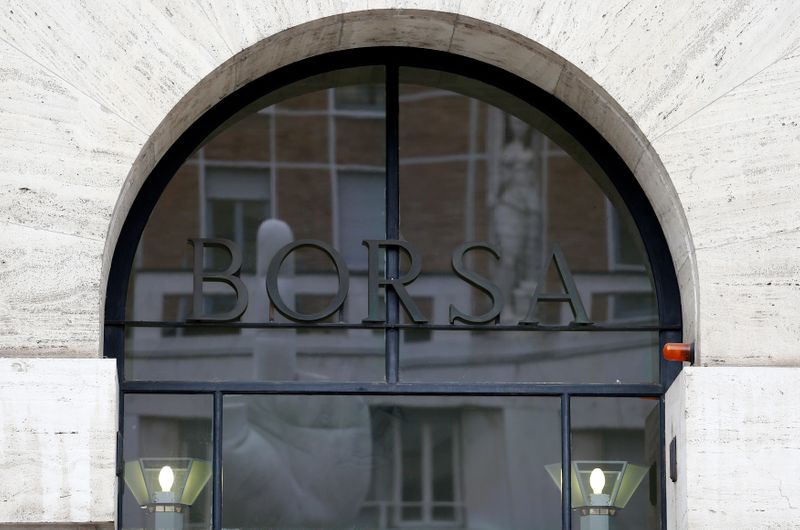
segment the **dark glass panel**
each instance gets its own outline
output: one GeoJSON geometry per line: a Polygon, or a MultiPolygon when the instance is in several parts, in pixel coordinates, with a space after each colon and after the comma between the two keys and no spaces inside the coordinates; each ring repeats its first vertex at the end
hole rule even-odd
{"type": "Polygon", "coordinates": [[[560,410],[557,398],[362,396],[227,396],[224,409],[223,458],[225,465],[223,524],[229,528],[299,529],[303,528],[364,529],[447,526],[467,528],[556,528],[560,526],[559,494],[544,466],[560,458],[560,410]]]}
{"type": "Polygon", "coordinates": [[[658,349],[658,332],[553,332],[503,331],[403,330],[401,334],[400,366],[402,382],[546,382],[593,383],[656,383],[658,379],[658,358],[652,353],[658,349]],[[425,340],[419,340],[421,334],[425,340]]]}
{"type": "Polygon", "coordinates": [[[403,518],[415,518],[411,513],[420,513],[419,506],[415,506],[415,503],[420,503],[422,499],[423,451],[422,447],[423,441],[420,423],[411,423],[401,429],[400,446],[400,465],[403,471],[401,475],[402,479],[401,500],[403,508],[403,518]]]}
{"type": "Polygon", "coordinates": [[[432,449],[431,453],[432,459],[432,494],[434,502],[454,502],[454,491],[455,487],[454,480],[454,456],[457,452],[455,445],[457,441],[457,431],[458,425],[454,422],[441,421],[441,422],[432,423],[429,427],[432,449]]]}
{"type": "Polygon", "coordinates": [[[126,337],[126,355],[125,373],[128,380],[232,381],[383,381],[385,368],[383,331],[379,330],[228,329],[217,327],[166,327],[162,328],[129,328],[126,337]]]}

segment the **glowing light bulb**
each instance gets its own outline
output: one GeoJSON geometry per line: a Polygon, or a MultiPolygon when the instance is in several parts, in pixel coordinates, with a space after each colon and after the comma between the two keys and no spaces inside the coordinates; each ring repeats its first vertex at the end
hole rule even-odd
{"type": "Polygon", "coordinates": [[[170,466],[163,466],[160,471],[158,477],[158,481],[161,488],[164,493],[170,491],[174,482],[174,472],[170,466]]]}
{"type": "Polygon", "coordinates": [[[597,495],[601,494],[603,489],[605,485],[605,477],[603,471],[599,468],[594,468],[591,473],[589,479],[590,485],[594,494],[597,495]]]}

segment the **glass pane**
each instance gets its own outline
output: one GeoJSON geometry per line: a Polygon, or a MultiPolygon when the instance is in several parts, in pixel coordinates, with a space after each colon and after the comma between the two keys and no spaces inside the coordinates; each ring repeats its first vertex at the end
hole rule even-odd
{"type": "Polygon", "coordinates": [[[250,381],[254,380],[291,381],[383,381],[385,370],[383,330],[229,329],[210,327],[166,327],[162,328],[129,328],[126,337],[126,378],[133,380],[219,381],[233,380],[250,381]]]}
{"type": "MultiPolygon", "coordinates": [[[[564,326],[576,320],[603,325],[653,325],[657,323],[655,291],[644,248],[633,221],[607,175],[577,142],[548,117],[520,100],[492,86],[461,76],[426,69],[400,68],[400,227],[402,236],[416,247],[423,268],[419,277],[406,288],[412,300],[425,301],[417,307],[432,324],[449,324],[456,315],[488,327],[495,323],[515,325],[522,321],[564,326]],[[477,288],[454,270],[454,263],[477,277],[483,288],[477,288]],[[536,294],[562,295],[566,300],[542,300],[536,294]],[[481,247],[466,249],[462,244],[481,242],[481,247]]],[[[658,349],[649,332],[630,341],[647,346],[613,350],[621,339],[593,333],[584,340],[575,335],[552,337],[529,335],[526,351],[548,349],[547,373],[517,367],[520,357],[507,358],[506,371],[487,378],[494,381],[554,380],[576,382],[630,380],[641,382],[657,381],[658,349]],[[600,347],[593,364],[615,363],[601,377],[584,368],[585,356],[572,350],[585,350],[589,340],[600,347]],[[631,374],[633,365],[642,370],[631,374]]],[[[487,349],[486,335],[464,332],[463,337],[439,331],[406,333],[401,361],[426,357],[422,350],[436,354],[444,364],[502,363],[499,353],[520,344],[520,335],[491,334],[492,347],[487,349]],[[481,358],[478,352],[497,351],[493,358],[481,358]]],[[[454,375],[460,381],[484,381],[484,372],[473,370],[454,375]]],[[[400,374],[405,381],[436,379],[419,372],[400,374]]]]}
{"type": "Polygon", "coordinates": [[[123,511],[120,524],[121,528],[211,528],[212,418],[212,397],[203,395],[129,395],[124,396],[124,436],[123,449],[124,471],[123,511]]]}
{"type": "MultiPolygon", "coordinates": [[[[367,250],[361,240],[385,238],[385,145],[384,72],[382,67],[364,67],[341,70],[312,77],[282,88],[252,104],[209,136],[194,156],[187,160],[170,182],[151,215],[140,242],[129,284],[126,319],[185,323],[192,319],[219,316],[236,309],[241,297],[228,282],[205,279],[196,316],[193,289],[194,247],[186,241],[195,238],[225,238],[241,255],[240,290],[247,291],[248,307],[237,321],[248,323],[289,323],[301,316],[325,311],[336,298],[340,283],[333,260],[318,248],[300,248],[289,254],[279,269],[276,295],[284,304],[273,304],[266,290],[267,269],[280,248],[298,239],[317,240],[335,249],[350,271],[348,299],[322,322],[360,323],[367,315],[367,250]]],[[[158,329],[136,328],[126,334],[126,377],[156,380],[186,380],[202,374],[213,380],[294,379],[319,378],[325,380],[382,381],[384,373],[382,332],[308,328],[292,331],[261,332],[257,330],[193,325],[158,329]]],[[[232,251],[194,242],[202,250],[204,275],[221,274],[231,265],[232,251]]]]}
{"type": "Polygon", "coordinates": [[[325,396],[228,396],[224,406],[223,458],[225,475],[223,525],[228,528],[299,529],[303,528],[378,529],[406,526],[447,526],[463,528],[560,528],[560,494],[544,466],[560,459],[560,411],[558,398],[499,397],[325,396]]]}
{"type": "Polygon", "coordinates": [[[403,330],[401,334],[401,381],[407,382],[544,382],[619,383],[628,384],[658,382],[659,359],[653,355],[659,345],[657,332],[549,332],[509,331],[403,330]]]}
{"type": "Polygon", "coordinates": [[[591,517],[610,521],[615,530],[660,529],[660,482],[659,455],[662,450],[660,442],[659,400],[636,398],[573,398],[571,402],[573,483],[578,485],[577,491],[573,492],[573,529],[592,524],[591,517]],[[589,515],[582,507],[588,505],[601,508],[609,513],[589,515]]]}

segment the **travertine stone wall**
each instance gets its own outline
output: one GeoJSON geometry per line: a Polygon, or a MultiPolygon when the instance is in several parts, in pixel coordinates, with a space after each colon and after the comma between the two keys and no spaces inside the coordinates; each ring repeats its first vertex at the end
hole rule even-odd
{"type": "Polygon", "coordinates": [[[116,505],[116,485],[115,480],[117,415],[116,364],[111,360],[77,359],[0,359],[0,503],[0,527],[5,523],[51,523],[63,525],[67,523],[100,523],[114,521],[116,505]]]}
{"type": "Polygon", "coordinates": [[[669,528],[709,529],[796,529],[800,515],[800,369],[784,367],[689,367],[684,370],[667,393],[666,440],[677,439],[678,480],[674,484],[667,478],[669,528]]]}
{"type": "Polygon", "coordinates": [[[800,366],[800,327],[796,325],[800,311],[800,119],[800,49],[794,49],[769,64],[696,112],[693,116],[652,139],[686,207],[695,245],[700,297],[701,362],[705,365],[745,365],[800,366]]]}

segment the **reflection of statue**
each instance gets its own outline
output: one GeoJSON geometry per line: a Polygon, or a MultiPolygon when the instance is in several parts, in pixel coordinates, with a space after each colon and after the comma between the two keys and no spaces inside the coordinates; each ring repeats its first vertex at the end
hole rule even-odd
{"type": "Polygon", "coordinates": [[[363,503],[369,486],[372,457],[369,411],[362,398],[355,396],[249,396],[226,398],[223,444],[223,489],[225,512],[225,526],[249,528],[349,528],[363,503]]]}
{"type": "MultiPolygon", "coordinates": [[[[370,479],[372,453],[369,410],[362,398],[355,396],[231,396],[225,398],[223,444],[223,501],[225,508],[224,523],[226,527],[251,528],[327,528],[348,527],[364,502],[370,479]]],[[[300,376],[297,372],[297,339],[295,329],[272,329],[268,330],[249,330],[253,341],[253,379],[295,381],[300,376]]],[[[265,281],[268,265],[280,248],[294,240],[291,228],[283,221],[272,219],[263,222],[257,232],[257,282],[260,288],[255,290],[247,315],[248,321],[267,322],[270,316],[265,281]]],[[[294,258],[290,256],[284,262],[277,281],[282,294],[288,301],[295,298],[294,258]]]]}
{"type": "Polygon", "coordinates": [[[498,173],[492,181],[489,197],[489,206],[492,212],[493,235],[500,248],[501,258],[496,278],[507,302],[506,308],[514,313],[524,312],[525,308],[514,308],[514,291],[523,281],[536,279],[541,244],[542,220],[540,204],[541,194],[541,150],[532,148],[532,141],[525,141],[531,136],[540,144],[543,138],[540,134],[528,134],[529,125],[514,116],[508,116],[509,141],[502,148],[498,173]]]}
{"type": "MultiPolygon", "coordinates": [[[[272,380],[296,380],[297,347],[295,331],[290,329],[284,330],[274,329],[265,334],[262,330],[252,330],[254,355],[253,375],[255,379],[272,380]]],[[[271,319],[270,308],[265,286],[268,265],[279,249],[294,240],[292,231],[288,224],[281,220],[272,219],[262,222],[257,233],[257,264],[256,275],[259,288],[254,290],[247,318],[255,322],[266,322],[271,319]]],[[[282,295],[289,300],[295,299],[294,257],[290,256],[284,261],[278,280],[282,295]]]]}

